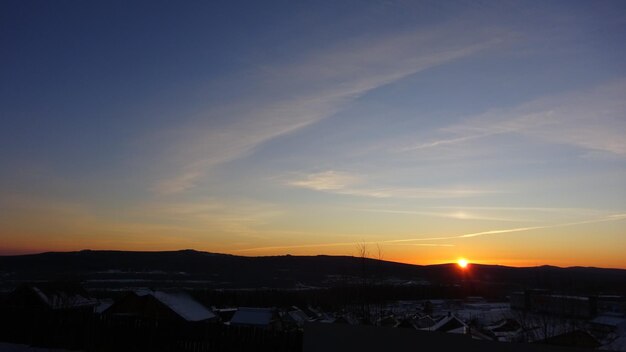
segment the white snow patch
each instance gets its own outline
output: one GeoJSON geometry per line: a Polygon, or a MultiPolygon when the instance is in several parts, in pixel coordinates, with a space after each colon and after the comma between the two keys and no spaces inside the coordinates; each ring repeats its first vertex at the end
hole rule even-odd
{"type": "Polygon", "coordinates": [[[169,292],[145,290],[140,290],[135,293],[140,296],[151,295],[168,307],[184,319],[188,321],[201,321],[215,318],[216,316],[213,312],[184,292],[169,292]]]}

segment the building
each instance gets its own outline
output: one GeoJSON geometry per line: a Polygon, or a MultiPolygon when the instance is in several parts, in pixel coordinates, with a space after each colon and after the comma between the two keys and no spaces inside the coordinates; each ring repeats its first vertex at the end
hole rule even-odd
{"type": "Polygon", "coordinates": [[[467,332],[468,326],[463,320],[459,319],[455,314],[449,314],[442,318],[433,325],[421,330],[430,331],[457,333],[464,334],[467,332]]]}
{"type": "Polygon", "coordinates": [[[28,284],[23,284],[16,288],[6,299],[5,303],[11,310],[26,313],[26,312],[33,313],[57,311],[81,311],[92,312],[98,302],[94,299],[77,283],[61,282],[44,282],[46,283],[28,284]]]}
{"type": "Polygon", "coordinates": [[[107,319],[119,324],[148,325],[208,322],[214,322],[218,321],[218,317],[209,309],[184,292],[178,291],[171,292],[147,290],[140,290],[130,293],[114,303],[107,309],[103,313],[107,319]]]}
{"type": "Polygon", "coordinates": [[[622,296],[614,295],[601,295],[597,297],[598,303],[598,312],[601,314],[606,314],[619,315],[626,316],[626,297],[622,296]]]}
{"type": "Polygon", "coordinates": [[[3,305],[0,315],[0,333],[2,339],[29,344],[52,345],[71,347],[77,347],[83,345],[86,332],[86,328],[93,317],[94,309],[98,302],[89,295],[79,284],[71,282],[41,282],[43,283],[22,284],[9,294],[3,305]]]}

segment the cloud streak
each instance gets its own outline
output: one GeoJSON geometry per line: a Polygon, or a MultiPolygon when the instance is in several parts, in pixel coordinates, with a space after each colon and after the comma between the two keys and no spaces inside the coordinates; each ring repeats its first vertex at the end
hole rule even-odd
{"type": "Polygon", "coordinates": [[[217,165],[248,155],[258,146],[268,141],[310,125],[335,114],[348,104],[368,92],[429,68],[444,64],[494,46],[501,42],[501,38],[494,34],[463,37],[455,36],[448,30],[435,29],[430,31],[416,31],[359,40],[326,48],[298,62],[277,67],[265,67],[256,79],[261,88],[261,102],[258,97],[243,98],[235,105],[217,108],[185,128],[165,137],[169,140],[174,137],[180,141],[178,145],[171,146],[164,157],[170,165],[167,175],[156,182],[152,189],[159,194],[175,194],[191,188],[210,170],[217,165]],[[271,92],[271,98],[263,98],[266,90],[271,92]]]}
{"type": "MultiPolygon", "coordinates": [[[[472,238],[484,236],[523,232],[535,230],[574,226],[588,224],[626,220],[626,213],[619,213],[617,214],[612,214],[600,219],[591,219],[582,221],[541,226],[523,227],[483,231],[453,236],[422,238],[400,239],[363,242],[367,244],[404,245],[430,247],[453,247],[455,244],[445,243],[414,243],[412,242],[451,240],[472,238]]],[[[300,245],[274,246],[257,247],[232,250],[232,252],[249,252],[273,250],[298,249],[332,247],[353,246],[358,242],[335,242],[333,243],[324,243],[300,245]]]]}
{"type": "Polygon", "coordinates": [[[443,128],[439,131],[444,135],[440,138],[400,148],[399,152],[416,151],[434,148],[458,145],[502,134],[515,133],[539,139],[549,143],[565,144],[591,150],[606,152],[626,157],[626,141],[623,137],[626,133],[626,105],[624,98],[626,94],[626,79],[606,83],[593,88],[535,100],[513,108],[493,110],[480,115],[466,118],[464,122],[443,128]]]}
{"type": "MultiPolygon", "coordinates": [[[[358,244],[373,245],[384,243],[393,245],[393,242],[385,241],[381,241],[361,242],[357,241],[355,242],[344,242],[328,243],[324,243],[301,245],[274,246],[258,247],[233,250],[231,252],[250,252],[261,251],[274,250],[297,249],[318,248],[331,247],[335,247],[354,246],[358,244]]],[[[412,243],[407,245],[425,247],[453,247],[455,246],[452,244],[424,243],[412,243]]]]}
{"type": "Polygon", "coordinates": [[[398,198],[417,199],[421,198],[428,199],[453,198],[476,196],[496,192],[487,190],[456,187],[442,188],[391,187],[387,186],[376,186],[368,185],[365,179],[354,174],[339,171],[329,170],[300,176],[292,180],[286,182],[289,186],[302,188],[341,195],[377,198],[398,198]]]}
{"type": "Polygon", "coordinates": [[[480,215],[470,212],[461,210],[452,212],[419,211],[407,210],[383,209],[354,208],[350,210],[367,212],[407,215],[427,216],[462,220],[478,220],[499,221],[514,222],[527,221],[521,219],[497,217],[480,215]]]}
{"type": "Polygon", "coordinates": [[[626,220],[626,214],[620,214],[614,214],[598,219],[591,219],[582,221],[540,226],[524,227],[505,229],[491,230],[460,235],[454,236],[449,236],[425,238],[401,239],[386,241],[393,243],[407,242],[428,241],[449,240],[471,238],[482,236],[531,231],[533,230],[548,229],[566,227],[588,224],[607,222],[626,220]]]}

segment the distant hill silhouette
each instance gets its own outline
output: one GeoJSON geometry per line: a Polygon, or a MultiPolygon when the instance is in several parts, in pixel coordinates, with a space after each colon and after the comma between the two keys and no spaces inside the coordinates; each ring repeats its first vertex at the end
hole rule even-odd
{"type": "Polygon", "coordinates": [[[626,270],[585,267],[562,268],[550,266],[529,267],[523,268],[492,265],[471,264],[468,270],[460,270],[456,264],[427,265],[423,266],[345,256],[277,256],[249,257],[203,252],[192,250],[154,252],[114,251],[100,251],[85,250],[77,252],[52,252],[30,255],[0,256],[0,278],[6,283],[28,280],[78,280],[104,284],[143,280],[147,285],[156,281],[202,283],[203,287],[221,288],[238,287],[258,288],[268,287],[328,286],[358,282],[366,277],[370,283],[408,284],[425,283],[453,285],[462,282],[505,284],[515,287],[542,287],[594,292],[626,292],[626,270]]]}

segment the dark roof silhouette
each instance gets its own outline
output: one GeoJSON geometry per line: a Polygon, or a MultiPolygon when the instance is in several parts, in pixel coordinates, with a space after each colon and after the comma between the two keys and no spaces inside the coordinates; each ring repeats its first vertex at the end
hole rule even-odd
{"type": "Polygon", "coordinates": [[[42,282],[40,283],[31,283],[23,284],[16,288],[8,297],[7,303],[14,306],[37,305],[41,307],[55,310],[66,309],[71,309],[83,307],[95,306],[98,302],[91,298],[89,294],[78,284],[73,282],[42,282]]]}

